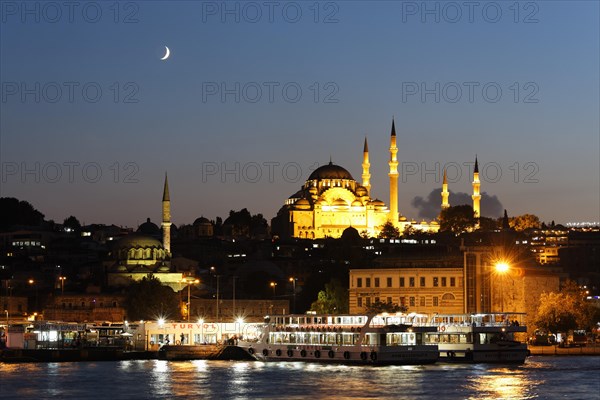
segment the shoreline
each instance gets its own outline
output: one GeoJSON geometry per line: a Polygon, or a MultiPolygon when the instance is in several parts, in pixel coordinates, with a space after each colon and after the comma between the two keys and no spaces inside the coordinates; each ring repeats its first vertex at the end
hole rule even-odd
{"type": "Polygon", "coordinates": [[[600,356],[600,346],[596,345],[592,345],[581,347],[577,347],[563,348],[556,346],[533,346],[529,345],[528,348],[532,356],[600,356]]]}

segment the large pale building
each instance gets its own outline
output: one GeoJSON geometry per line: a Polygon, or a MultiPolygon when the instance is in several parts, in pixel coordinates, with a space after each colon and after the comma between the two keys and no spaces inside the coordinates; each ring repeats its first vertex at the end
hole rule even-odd
{"type": "Polygon", "coordinates": [[[290,196],[272,221],[272,234],[282,237],[291,237],[312,239],[330,237],[339,238],[347,227],[354,227],[362,236],[377,237],[386,222],[390,222],[402,232],[409,226],[418,230],[436,232],[440,229],[438,222],[410,221],[398,212],[398,167],[395,125],[392,120],[390,143],[389,177],[390,181],[390,208],[382,201],[371,196],[369,149],[366,138],[364,143],[362,169],[362,184],[358,183],[346,169],[331,162],[314,170],[299,191],[290,196]]]}
{"type": "Polygon", "coordinates": [[[349,308],[351,313],[363,313],[375,302],[390,303],[404,306],[411,312],[432,313],[441,311],[455,313],[464,313],[464,296],[465,284],[463,272],[463,255],[457,250],[445,245],[433,244],[433,239],[431,243],[390,245],[384,249],[384,254],[375,259],[371,268],[351,269],[349,273],[349,308]]]}

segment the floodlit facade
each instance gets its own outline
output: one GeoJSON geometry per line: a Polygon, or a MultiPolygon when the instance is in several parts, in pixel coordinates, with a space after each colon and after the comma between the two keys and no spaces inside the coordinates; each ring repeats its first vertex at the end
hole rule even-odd
{"type": "Polygon", "coordinates": [[[350,271],[349,306],[350,313],[364,313],[369,306],[376,302],[391,303],[406,306],[409,312],[428,313],[464,313],[464,288],[463,269],[459,267],[415,267],[408,268],[354,269],[350,271]]]}

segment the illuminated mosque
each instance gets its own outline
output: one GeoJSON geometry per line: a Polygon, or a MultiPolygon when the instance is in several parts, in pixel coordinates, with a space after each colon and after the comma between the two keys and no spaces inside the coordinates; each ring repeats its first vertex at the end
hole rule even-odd
{"type": "MultiPolygon", "coordinates": [[[[315,239],[328,237],[339,238],[348,227],[356,229],[360,234],[370,237],[377,237],[385,224],[389,221],[402,233],[409,227],[419,231],[434,232],[439,231],[439,224],[436,220],[432,222],[409,220],[398,212],[398,166],[395,124],[393,119],[391,128],[389,165],[390,195],[389,207],[382,201],[371,197],[369,150],[366,137],[364,144],[362,168],[362,184],[358,183],[346,169],[331,162],[314,170],[299,191],[290,196],[272,220],[272,234],[284,238],[300,238],[315,239]]],[[[473,193],[473,207],[476,217],[479,218],[479,174],[476,160],[474,172],[473,193]]],[[[449,196],[445,170],[442,194],[442,208],[449,208],[449,196]]]]}
{"type": "Polygon", "coordinates": [[[131,280],[139,281],[151,273],[164,284],[171,287],[175,290],[181,290],[182,272],[176,272],[171,263],[171,219],[169,190],[167,177],[165,176],[162,201],[162,242],[147,232],[160,232],[157,226],[149,221],[139,226],[138,232],[127,235],[114,243],[109,254],[109,259],[104,263],[108,273],[108,286],[128,286],[131,280]]]}

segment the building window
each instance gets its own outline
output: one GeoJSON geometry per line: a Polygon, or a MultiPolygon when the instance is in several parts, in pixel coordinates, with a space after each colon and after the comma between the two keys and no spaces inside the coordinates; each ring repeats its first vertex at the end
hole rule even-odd
{"type": "Polygon", "coordinates": [[[390,304],[392,303],[392,298],[391,297],[387,297],[387,303],[390,304]]]}
{"type": "Polygon", "coordinates": [[[380,298],[379,297],[375,297],[374,300],[375,304],[376,303],[380,302],[380,298]]]}
{"type": "Polygon", "coordinates": [[[447,279],[446,277],[442,277],[441,280],[441,285],[442,287],[446,287],[447,285],[447,279]]]}
{"type": "Polygon", "coordinates": [[[359,288],[363,287],[362,286],[362,278],[357,278],[357,282],[356,286],[359,288]]]}
{"type": "Polygon", "coordinates": [[[437,296],[434,296],[433,299],[433,306],[436,307],[439,305],[439,300],[437,296]]]}
{"type": "Polygon", "coordinates": [[[439,278],[437,277],[433,277],[433,285],[434,287],[438,287],[439,285],[439,278]]]}
{"type": "Polygon", "coordinates": [[[374,287],[378,288],[379,286],[380,288],[380,279],[378,278],[374,278],[374,287]]]}
{"type": "Polygon", "coordinates": [[[368,308],[371,304],[371,298],[369,297],[364,298],[366,299],[366,305],[368,308]]]}
{"type": "Polygon", "coordinates": [[[363,306],[362,297],[358,297],[357,300],[357,305],[358,307],[362,307],[363,306]]]}
{"type": "Polygon", "coordinates": [[[455,277],[451,277],[450,280],[450,285],[451,287],[455,287],[456,285],[456,279],[455,277]]]}
{"type": "Polygon", "coordinates": [[[406,306],[406,298],[407,297],[403,296],[401,297],[400,298],[400,305],[402,306],[406,306]]]}
{"type": "Polygon", "coordinates": [[[409,280],[409,286],[411,287],[415,287],[415,279],[414,277],[410,277],[409,280]]]}
{"type": "Polygon", "coordinates": [[[387,287],[392,287],[392,279],[391,277],[387,277],[387,287]]]}
{"type": "Polygon", "coordinates": [[[425,277],[420,277],[420,285],[421,287],[425,287],[425,277]]]}
{"type": "Polygon", "coordinates": [[[425,297],[420,297],[420,306],[424,307],[425,305],[425,297]]]}
{"type": "Polygon", "coordinates": [[[415,305],[415,297],[411,296],[409,299],[409,305],[414,307],[415,305]]]}
{"type": "Polygon", "coordinates": [[[400,277],[400,287],[405,287],[405,279],[404,277],[400,277]]]}
{"type": "Polygon", "coordinates": [[[367,278],[365,279],[366,283],[365,281],[366,285],[364,286],[368,287],[371,287],[371,278],[367,278]]]}

